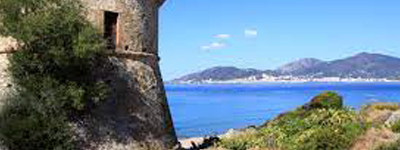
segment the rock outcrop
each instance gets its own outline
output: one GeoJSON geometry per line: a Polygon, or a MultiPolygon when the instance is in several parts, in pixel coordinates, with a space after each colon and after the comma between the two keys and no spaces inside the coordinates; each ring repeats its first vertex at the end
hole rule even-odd
{"type": "Polygon", "coordinates": [[[400,111],[394,111],[396,112],[392,112],[391,114],[385,122],[386,125],[392,125],[399,122],[400,120],[400,111]]]}

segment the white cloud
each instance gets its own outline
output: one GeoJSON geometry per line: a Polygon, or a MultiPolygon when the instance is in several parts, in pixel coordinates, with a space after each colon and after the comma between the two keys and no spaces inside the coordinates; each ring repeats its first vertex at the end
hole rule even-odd
{"type": "Polygon", "coordinates": [[[208,45],[202,46],[201,49],[206,50],[221,49],[225,48],[226,46],[226,44],[221,42],[214,42],[208,45]]]}
{"type": "Polygon", "coordinates": [[[231,37],[231,35],[229,34],[219,34],[215,35],[216,38],[221,39],[227,39],[231,37]]]}
{"type": "Polygon", "coordinates": [[[256,37],[258,35],[258,31],[255,29],[245,29],[244,33],[245,35],[245,37],[256,37]]]}

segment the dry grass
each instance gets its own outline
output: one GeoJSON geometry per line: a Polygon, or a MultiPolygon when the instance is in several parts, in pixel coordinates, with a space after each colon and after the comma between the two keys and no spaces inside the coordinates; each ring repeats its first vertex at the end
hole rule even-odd
{"type": "Polygon", "coordinates": [[[373,128],[371,129],[370,129],[364,134],[359,137],[354,144],[351,149],[352,150],[373,150],[381,145],[388,144],[394,142],[399,139],[399,135],[395,133],[394,133],[390,130],[385,128],[381,129],[377,129],[373,128]]]}
{"type": "Polygon", "coordinates": [[[362,116],[365,121],[370,123],[377,124],[384,124],[387,119],[391,116],[392,112],[393,111],[385,110],[371,110],[363,112],[362,111],[362,116]]]}
{"type": "Polygon", "coordinates": [[[397,103],[380,102],[379,102],[376,103],[374,103],[369,105],[363,106],[366,108],[377,110],[384,110],[395,111],[400,110],[400,105],[397,103]]]}
{"type": "Polygon", "coordinates": [[[381,103],[375,103],[368,105],[363,106],[360,112],[360,114],[366,122],[372,123],[376,125],[384,124],[387,119],[391,116],[392,112],[399,110],[400,110],[399,104],[397,103],[385,103],[379,102],[381,103]]]}

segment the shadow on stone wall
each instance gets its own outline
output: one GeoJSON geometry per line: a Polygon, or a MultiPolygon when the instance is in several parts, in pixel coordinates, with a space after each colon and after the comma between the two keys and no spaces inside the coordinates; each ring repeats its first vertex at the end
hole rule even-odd
{"type": "Polygon", "coordinates": [[[139,61],[125,62],[131,60],[123,60],[111,57],[106,63],[101,65],[101,69],[97,70],[97,78],[107,83],[110,88],[109,98],[99,105],[94,107],[86,112],[75,121],[75,130],[81,145],[87,149],[112,149],[115,147],[125,147],[125,149],[130,149],[137,147],[137,143],[147,143],[151,141],[162,143],[167,147],[176,143],[175,133],[168,133],[168,127],[170,119],[169,112],[166,102],[165,94],[159,79],[157,74],[150,65],[139,61]]]}

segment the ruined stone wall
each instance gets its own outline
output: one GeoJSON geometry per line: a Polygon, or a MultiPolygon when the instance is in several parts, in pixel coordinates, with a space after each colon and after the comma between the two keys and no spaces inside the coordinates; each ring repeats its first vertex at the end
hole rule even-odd
{"type": "Polygon", "coordinates": [[[82,124],[77,125],[78,130],[85,144],[89,144],[89,149],[122,149],[134,149],[136,144],[151,141],[159,143],[164,146],[171,147],[177,143],[175,132],[164,88],[159,66],[158,45],[158,10],[164,0],[82,0],[87,8],[86,13],[90,21],[102,31],[104,28],[104,11],[118,12],[117,37],[118,35],[117,48],[109,59],[108,65],[108,71],[102,72],[102,77],[112,88],[112,92],[111,96],[104,105],[94,110],[83,119],[82,124]]]}
{"type": "Polygon", "coordinates": [[[158,10],[160,5],[162,4],[163,0],[81,0],[88,9],[87,12],[88,19],[96,25],[101,31],[103,30],[104,16],[104,11],[115,12],[119,14],[118,22],[118,37],[117,50],[121,52],[146,52],[156,54],[158,51],[158,10]]]}

